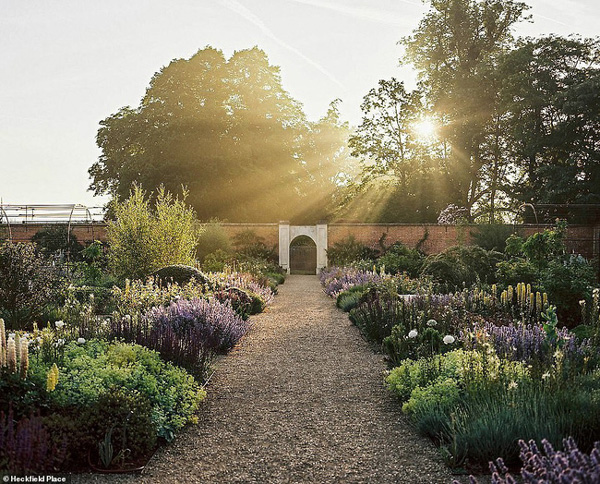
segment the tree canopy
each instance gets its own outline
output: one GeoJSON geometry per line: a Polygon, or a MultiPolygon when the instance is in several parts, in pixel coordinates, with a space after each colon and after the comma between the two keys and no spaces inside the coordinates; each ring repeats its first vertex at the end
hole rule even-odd
{"type": "Polygon", "coordinates": [[[355,185],[357,198],[365,198],[365,187],[387,186],[388,197],[378,194],[380,206],[374,219],[401,221],[434,221],[433,213],[451,204],[465,209],[468,220],[500,221],[508,213],[515,213],[522,203],[579,204],[600,203],[600,40],[556,37],[514,39],[513,27],[526,18],[527,4],[512,0],[429,0],[430,8],[411,36],[401,39],[406,51],[404,60],[418,70],[419,86],[410,93],[395,79],[383,80],[364,97],[362,122],[350,140],[350,146],[363,165],[360,180],[355,185]],[[419,134],[416,128],[424,119],[436,126],[436,134],[428,139],[419,134]]]}
{"type": "Polygon", "coordinates": [[[168,192],[179,193],[185,186],[189,193],[188,201],[195,209],[200,219],[207,220],[215,217],[240,221],[269,221],[301,217],[321,218],[326,216],[327,204],[315,204],[315,200],[328,200],[336,190],[336,178],[343,169],[348,126],[340,121],[335,102],[320,122],[308,122],[300,104],[283,88],[279,68],[270,64],[265,53],[256,47],[235,52],[228,60],[218,49],[207,47],[188,59],[176,59],[154,75],[138,108],[125,107],[101,122],[96,140],[103,153],[89,171],[92,181],[90,188],[98,194],[108,193],[119,199],[126,198],[134,182],[151,191],[162,184],[168,192]]]}

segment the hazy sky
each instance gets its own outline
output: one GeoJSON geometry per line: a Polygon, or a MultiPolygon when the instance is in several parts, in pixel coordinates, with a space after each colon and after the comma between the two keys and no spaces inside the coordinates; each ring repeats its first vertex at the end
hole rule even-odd
{"type": "MultiPolygon", "coordinates": [[[[360,100],[381,78],[398,77],[413,87],[414,75],[410,68],[397,66],[402,53],[397,41],[415,29],[426,7],[417,0],[140,0],[53,0],[0,0],[0,197],[4,203],[79,203],[100,206],[106,199],[93,197],[87,189],[89,182],[87,171],[100,153],[94,142],[99,122],[125,105],[137,106],[152,75],[175,58],[188,58],[206,45],[222,49],[227,57],[234,51],[258,45],[281,70],[284,88],[303,104],[308,117],[315,120],[324,114],[331,99],[342,98],[342,115],[354,125],[360,120],[360,100]]],[[[562,34],[597,35],[600,22],[600,5],[597,0],[529,0],[534,23],[522,24],[516,32],[521,35],[562,34]]]]}

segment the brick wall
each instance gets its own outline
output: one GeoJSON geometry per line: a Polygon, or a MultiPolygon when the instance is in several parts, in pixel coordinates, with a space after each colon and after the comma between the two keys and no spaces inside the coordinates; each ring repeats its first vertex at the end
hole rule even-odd
{"type": "Polygon", "coordinates": [[[278,246],[279,228],[278,223],[222,223],[222,227],[229,237],[231,241],[235,235],[246,230],[250,230],[263,239],[264,243],[269,247],[278,246]]]}
{"type": "MultiPolygon", "coordinates": [[[[385,241],[386,246],[398,240],[411,248],[421,242],[420,248],[427,254],[438,253],[447,248],[462,242],[468,244],[471,240],[472,227],[463,227],[429,224],[383,224],[336,223],[328,225],[328,243],[331,245],[351,235],[357,240],[369,246],[376,247],[382,234],[387,234],[385,241]]],[[[598,257],[599,251],[600,227],[580,226],[573,225],[568,227],[567,244],[570,251],[582,254],[587,258],[598,257]]],[[[278,246],[278,223],[245,223],[241,224],[231,223],[223,223],[223,228],[230,238],[244,230],[251,230],[263,239],[268,246],[278,246]]],[[[88,243],[94,240],[106,240],[106,225],[96,224],[73,224],[73,232],[82,243],[88,243]]],[[[37,231],[48,226],[43,224],[19,224],[11,226],[13,241],[29,241],[37,231]]],[[[535,225],[514,226],[516,232],[525,237],[544,230],[549,226],[535,225]]],[[[0,239],[8,236],[7,225],[0,225],[0,239]]]]}
{"type": "MultiPolygon", "coordinates": [[[[420,248],[427,254],[435,254],[460,243],[468,244],[472,242],[471,232],[475,230],[477,226],[457,226],[430,224],[369,224],[347,223],[345,224],[329,224],[328,229],[328,244],[331,245],[351,235],[357,240],[371,247],[378,247],[378,242],[382,235],[386,233],[385,246],[398,241],[410,247],[416,247],[420,242],[420,248]]],[[[598,256],[598,227],[572,225],[568,227],[566,243],[569,251],[579,253],[588,258],[598,256]]],[[[550,227],[546,225],[521,225],[513,226],[516,233],[522,237],[526,237],[550,227]]]]}
{"type": "MultiPolygon", "coordinates": [[[[105,241],[106,237],[106,225],[101,223],[96,223],[92,224],[72,224],[72,233],[76,236],[78,241],[85,244],[91,243],[95,240],[105,241]]],[[[28,242],[39,231],[56,224],[30,224],[17,224],[11,225],[10,230],[13,242],[28,242]]],[[[0,224],[0,239],[8,238],[9,231],[7,224],[0,224]]]]}

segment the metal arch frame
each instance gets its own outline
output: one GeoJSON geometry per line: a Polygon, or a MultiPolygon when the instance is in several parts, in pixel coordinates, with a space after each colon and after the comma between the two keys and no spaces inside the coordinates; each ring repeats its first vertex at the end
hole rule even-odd
{"type": "Polygon", "coordinates": [[[519,206],[515,215],[515,225],[516,223],[516,218],[523,207],[530,207],[532,210],[534,214],[536,222],[536,225],[539,225],[539,222],[537,214],[535,207],[532,203],[523,203],[523,204],[519,206]]]}

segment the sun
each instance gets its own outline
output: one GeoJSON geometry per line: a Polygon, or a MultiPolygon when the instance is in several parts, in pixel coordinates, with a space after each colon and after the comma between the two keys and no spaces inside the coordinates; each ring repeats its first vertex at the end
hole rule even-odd
{"type": "Polygon", "coordinates": [[[429,118],[422,118],[413,124],[412,130],[417,137],[421,139],[434,139],[437,135],[437,125],[433,119],[429,118]]]}

